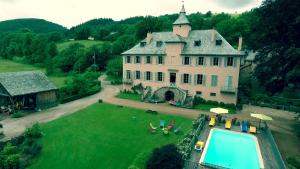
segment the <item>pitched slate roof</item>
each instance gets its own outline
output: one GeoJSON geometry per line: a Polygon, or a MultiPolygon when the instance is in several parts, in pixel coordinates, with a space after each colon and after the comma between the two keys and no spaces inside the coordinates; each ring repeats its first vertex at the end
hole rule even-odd
{"type": "MultiPolygon", "coordinates": [[[[121,54],[126,55],[131,55],[138,54],[145,55],[158,54],[165,55],[166,53],[165,48],[166,50],[166,43],[177,42],[186,43],[182,51],[182,55],[239,55],[243,55],[243,52],[239,51],[235,49],[216,31],[215,32],[216,39],[222,40],[222,44],[219,46],[217,46],[215,41],[211,41],[211,30],[194,30],[189,33],[189,36],[185,38],[178,35],[174,35],[173,32],[156,32],[152,33],[152,39],[150,44],[146,44],[146,46],[142,47],[139,44],[121,54]],[[160,47],[156,47],[156,41],[161,41],[165,43],[160,47]],[[194,42],[201,40],[201,46],[194,46],[194,42]]],[[[146,39],[142,40],[146,42],[146,39]]]]}
{"type": "Polygon", "coordinates": [[[183,5],[178,18],[177,19],[173,24],[174,25],[179,25],[190,24],[189,20],[187,19],[185,10],[184,5],[183,5]]]}
{"type": "Polygon", "coordinates": [[[28,94],[37,93],[46,91],[57,90],[57,88],[53,83],[49,81],[47,77],[44,73],[35,71],[25,71],[23,72],[16,72],[0,73],[0,83],[7,91],[11,96],[16,96],[28,94]]]}

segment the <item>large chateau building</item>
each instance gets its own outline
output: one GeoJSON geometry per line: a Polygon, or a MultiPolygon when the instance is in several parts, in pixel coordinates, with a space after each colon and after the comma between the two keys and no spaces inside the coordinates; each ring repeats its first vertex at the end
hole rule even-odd
{"type": "Polygon", "coordinates": [[[239,39],[238,45],[238,49],[234,49],[215,29],[207,30],[192,30],[190,22],[187,18],[184,6],[183,5],[178,18],[173,24],[173,32],[159,32],[147,33],[147,37],[134,47],[122,53],[123,59],[123,81],[127,87],[134,86],[140,84],[146,88],[150,89],[148,92],[149,96],[156,99],[166,101],[173,100],[184,104],[188,98],[192,98],[195,96],[199,96],[206,100],[211,100],[220,102],[236,104],[237,100],[240,64],[240,59],[243,54],[241,50],[242,38],[239,39]]]}

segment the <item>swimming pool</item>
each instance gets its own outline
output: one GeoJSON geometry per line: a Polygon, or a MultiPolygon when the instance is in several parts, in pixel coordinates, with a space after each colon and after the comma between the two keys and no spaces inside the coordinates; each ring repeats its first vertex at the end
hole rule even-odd
{"type": "Polygon", "coordinates": [[[201,164],[217,168],[243,169],[257,169],[264,168],[264,166],[260,150],[257,139],[255,136],[248,134],[230,131],[219,129],[211,129],[210,133],[208,137],[207,142],[200,160],[201,164]]]}

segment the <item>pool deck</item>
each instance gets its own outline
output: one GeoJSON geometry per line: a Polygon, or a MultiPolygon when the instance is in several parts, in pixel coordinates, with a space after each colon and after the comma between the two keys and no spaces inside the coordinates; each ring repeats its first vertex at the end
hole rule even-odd
{"type": "MultiPolygon", "coordinates": [[[[280,156],[276,151],[268,134],[266,130],[258,130],[258,133],[254,135],[257,137],[260,149],[264,164],[265,169],[284,169],[284,167],[281,162],[280,156]]],[[[202,130],[201,133],[198,138],[198,140],[204,140],[206,145],[207,141],[210,131],[213,128],[225,129],[224,125],[222,122],[219,126],[217,125],[214,127],[209,127],[207,122],[205,126],[202,130]]],[[[191,159],[189,160],[193,163],[199,163],[202,153],[197,151],[193,149],[191,155],[191,159]]],[[[233,131],[240,132],[240,126],[238,126],[232,125],[231,129],[229,130],[233,131]]],[[[198,168],[206,168],[208,167],[204,167],[200,166],[198,168]]],[[[254,123],[255,127],[259,125],[254,123]]]]}

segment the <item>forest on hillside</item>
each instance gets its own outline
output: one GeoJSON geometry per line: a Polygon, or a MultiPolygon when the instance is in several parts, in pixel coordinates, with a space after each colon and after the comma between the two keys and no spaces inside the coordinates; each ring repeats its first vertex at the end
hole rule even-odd
{"type": "MultiPolygon", "coordinates": [[[[83,72],[95,66],[101,70],[105,70],[107,64],[114,65],[120,70],[120,61],[118,61],[120,53],[134,46],[137,42],[145,37],[147,32],[166,31],[172,31],[172,24],[178,16],[178,14],[172,14],[155,17],[150,16],[144,17],[134,17],[119,21],[115,21],[111,19],[94,19],[73,27],[65,31],[60,31],[37,33],[33,30],[27,29],[20,29],[16,31],[4,32],[0,33],[0,53],[3,58],[20,60],[32,64],[38,64],[47,67],[48,74],[60,72],[66,73],[71,72],[83,72]],[[98,40],[104,42],[100,45],[96,45],[86,48],[80,44],[72,44],[62,51],[57,51],[57,44],[70,39],[81,40],[86,39],[91,36],[98,40]],[[96,66],[94,64],[94,56],[96,59],[96,66]]],[[[243,50],[257,50],[256,61],[258,64],[250,79],[256,79],[263,88],[263,93],[272,96],[278,96],[296,99],[300,99],[300,50],[299,46],[300,32],[300,10],[298,9],[300,2],[291,0],[265,0],[261,6],[250,11],[235,15],[223,13],[213,14],[210,12],[204,13],[194,13],[187,16],[191,24],[193,29],[210,29],[214,27],[233,47],[237,46],[239,36],[243,36],[243,50]]],[[[252,88],[252,84],[245,82],[241,91],[246,95],[250,95],[252,88]]]]}

